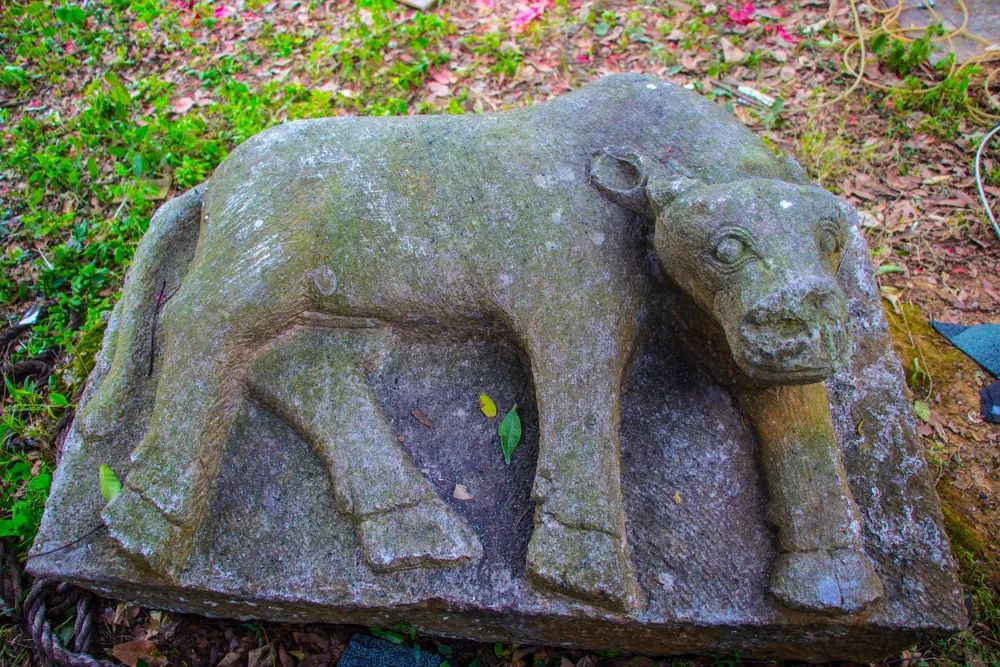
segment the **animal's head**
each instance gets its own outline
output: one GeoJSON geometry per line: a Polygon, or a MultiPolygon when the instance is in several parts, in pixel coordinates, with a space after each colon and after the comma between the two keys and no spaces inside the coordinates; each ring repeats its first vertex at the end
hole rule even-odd
{"type": "Polygon", "coordinates": [[[721,326],[736,364],[753,381],[769,384],[802,384],[822,381],[845,362],[851,349],[846,302],[836,278],[848,232],[846,205],[819,186],[766,179],[750,179],[720,184],[702,183],[629,148],[611,147],[595,153],[590,164],[590,182],[611,200],[655,222],[653,243],[664,272],[721,326]]]}

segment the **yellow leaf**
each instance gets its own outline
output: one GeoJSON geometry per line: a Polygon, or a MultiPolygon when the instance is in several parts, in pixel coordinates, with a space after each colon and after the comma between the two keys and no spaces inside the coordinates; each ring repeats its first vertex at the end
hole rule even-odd
{"type": "Polygon", "coordinates": [[[479,394],[479,407],[485,416],[492,418],[496,417],[497,413],[497,408],[493,400],[487,394],[479,394]]]}
{"type": "Polygon", "coordinates": [[[679,491],[676,491],[673,496],[672,498],[676,505],[681,505],[683,501],[681,495],[679,491]]]}

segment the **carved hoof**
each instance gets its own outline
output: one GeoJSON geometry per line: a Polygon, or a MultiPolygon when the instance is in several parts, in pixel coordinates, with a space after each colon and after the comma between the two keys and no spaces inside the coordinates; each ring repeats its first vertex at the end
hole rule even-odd
{"type": "Polygon", "coordinates": [[[102,518],[110,535],[130,557],[143,563],[153,571],[168,578],[176,580],[188,557],[190,545],[184,541],[192,539],[181,528],[172,522],[155,506],[126,486],[102,511],[102,518]]]}
{"type": "Polygon", "coordinates": [[[631,564],[625,555],[623,540],[604,532],[565,526],[544,514],[536,525],[528,547],[527,562],[528,576],[536,585],[615,610],[623,610],[635,605],[636,585],[631,564]]]}
{"type": "Polygon", "coordinates": [[[854,614],[862,611],[882,596],[883,588],[867,556],[861,551],[850,549],[835,549],[781,554],[770,578],[770,592],[783,604],[791,608],[830,614],[854,614]]]}
{"type": "Polygon", "coordinates": [[[482,556],[482,547],[477,537],[465,521],[439,499],[435,498],[420,504],[366,517],[359,523],[358,532],[364,558],[368,565],[376,571],[387,572],[419,567],[455,567],[478,561],[482,556]]]}

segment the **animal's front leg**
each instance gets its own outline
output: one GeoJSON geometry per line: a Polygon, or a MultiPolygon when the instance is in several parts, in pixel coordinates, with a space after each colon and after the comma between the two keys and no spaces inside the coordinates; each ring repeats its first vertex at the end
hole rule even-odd
{"type": "MultiPolygon", "coordinates": [[[[620,610],[635,603],[636,585],[626,545],[620,470],[619,433],[619,407],[624,360],[594,350],[601,342],[588,335],[578,340],[558,339],[530,350],[539,414],[539,452],[533,494],[536,506],[534,531],[528,548],[527,565],[529,577],[537,584],[576,597],[620,610]]],[[[624,354],[618,344],[607,346],[617,354],[624,354]]]]}
{"type": "Polygon", "coordinates": [[[278,339],[255,360],[249,377],[251,394],[300,433],[326,465],[339,507],[353,518],[364,558],[375,571],[386,572],[415,567],[454,567],[476,562],[483,552],[476,534],[458,514],[439,498],[430,482],[418,471],[394,435],[365,376],[365,368],[375,363],[386,344],[387,333],[371,329],[300,329],[278,339]]]}
{"type": "Polygon", "coordinates": [[[763,471],[768,487],[768,519],[777,527],[780,555],[771,573],[770,590],[775,597],[789,607],[835,614],[857,613],[881,597],[882,586],[863,548],[859,515],[848,485],[830,415],[826,390],[823,383],[744,391],[739,398],[744,413],[752,423],[759,438],[763,471]]]}

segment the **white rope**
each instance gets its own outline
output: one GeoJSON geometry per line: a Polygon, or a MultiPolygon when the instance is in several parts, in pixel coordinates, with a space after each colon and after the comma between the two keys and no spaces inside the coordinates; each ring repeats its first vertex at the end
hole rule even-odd
{"type": "Polygon", "coordinates": [[[983,151],[990,140],[1000,129],[1000,124],[997,124],[993,129],[984,136],[977,150],[975,160],[975,179],[978,193],[994,232],[999,240],[1000,238],[1000,227],[997,222],[985,193],[981,173],[981,160],[983,151]]]}

